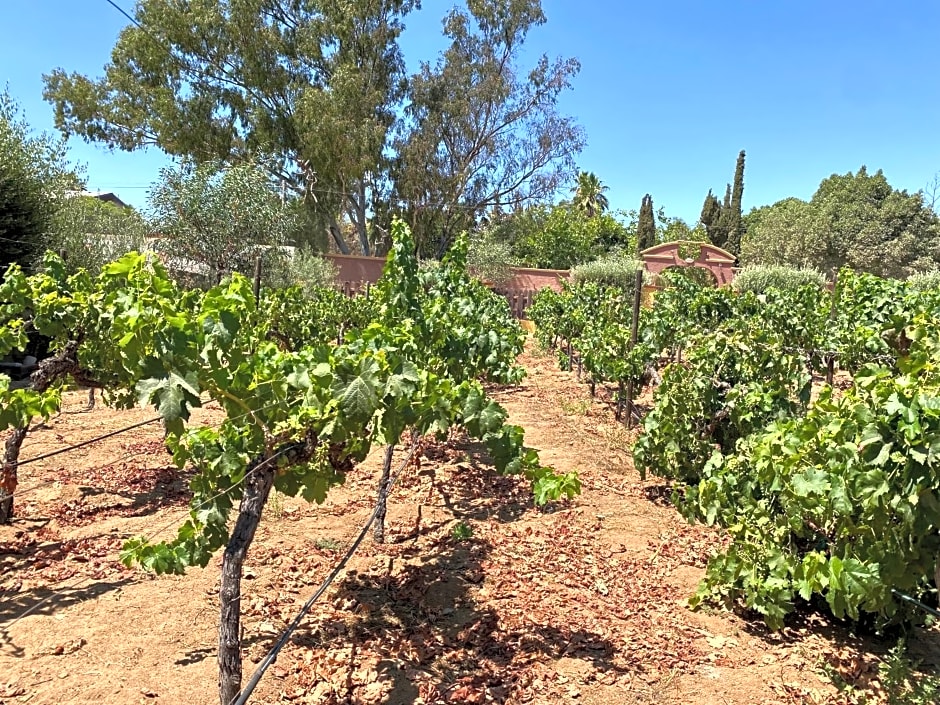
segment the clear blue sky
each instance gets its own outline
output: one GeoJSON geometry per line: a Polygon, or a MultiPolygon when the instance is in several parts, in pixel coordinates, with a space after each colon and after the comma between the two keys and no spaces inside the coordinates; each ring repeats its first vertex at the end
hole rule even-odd
{"type": "MultiPolygon", "coordinates": [[[[794,0],[656,0],[649,2],[542,0],[549,22],[529,36],[528,59],[543,53],[578,57],[583,69],[560,106],[586,129],[588,142],[578,165],[600,175],[614,208],[636,208],[647,191],[668,213],[696,221],[705,192],[712,187],[720,196],[732,177],[737,151],[747,149],[744,210],[789,196],[809,198],[822,178],[866,166],[884,170],[892,185],[916,192],[940,171],[940,79],[935,68],[940,44],[940,1],[924,0],[905,2],[794,0]]],[[[4,0],[0,28],[0,74],[36,129],[52,129],[52,108],[43,101],[41,75],[57,66],[97,76],[126,20],[104,0],[4,0]]],[[[74,161],[86,164],[89,188],[111,190],[133,205],[144,206],[147,186],[166,162],[161,153],[113,153],[74,139],[69,144],[74,161]]],[[[410,17],[403,45],[410,67],[422,59],[432,60],[440,47],[439,22],[451,1],[424,0],[424,10],[410,17]]],[[[118,2],[132,12],[132,0],[118,2]]]]}

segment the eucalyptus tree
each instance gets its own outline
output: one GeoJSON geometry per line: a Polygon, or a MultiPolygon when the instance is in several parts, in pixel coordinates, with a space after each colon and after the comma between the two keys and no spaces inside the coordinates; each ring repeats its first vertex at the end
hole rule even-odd
{"type": "Polygon", "coordinates": [[[456,234],[471,227],[486,211],[496,207],[509,209],[550,199],[574,174],[573,158],[584,144],[583,132],[572,119],[559,114],[556,103],[580,68],[576,59],[551,59],[544,54],[528,70],[521,67],[523,46],[530,31],[547,22],[539,0],[471,0],[466,9],[453,8],[444,19],[444,33],[451,43],[433,65],[425,61],[412,79],[401,137],[395,143],[397,157],[393,174],[393,204],[399,205],[412,225],[419,246],[424,252],[445,251],[456,234]]]}
{"type": "Polygon", "coordinates": [[[368,204],[385,168],[389,133],[405,91],[405,69],[398,41],[404,18],[419,2],[415,0],[298,1],[294,0],[139,0],[134,24],[122,30],[101,78],[92,78],[58,68],[45,77],[45,98],[54,105],[56,126],[65,133],[128,151],[154,146],[194,163],[255,161],[265,154],[268,175],[305,204],[329,230],[341,252],[350,250],[340,235],[339,219],[346,214],[355,226],[362,251],[371,252],[367,229],[368,204]]]}

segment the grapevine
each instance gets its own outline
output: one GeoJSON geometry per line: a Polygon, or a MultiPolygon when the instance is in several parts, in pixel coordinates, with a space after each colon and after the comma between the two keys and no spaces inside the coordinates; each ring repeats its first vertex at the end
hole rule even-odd
{"type": "MultiPolygon", "coordinates": [[[[376,444],[395,445],[406,431],[443,436],[456,425],[484,443],[498,472],[525,475],[539,503],[580,492],[576,474],[560,475],[539,464],[536,452],[523,446],[524,430],[507,422],[506,410],[488,398],[481,381],[515,382],[523,372],[514,363],[523,339],[504,302],[487,295],[467,277],[462,244],[436,276],[419,273],[407,227],[398,222],[384,280],[375,290],[376,318],[362,328],[351,328],[337,346],[331,320],[321,315],[324,331],[302,328],[303,314],[282,302],[279,336],[261,318],[249,281],[238,275],[202,294],[179,291],[159,265],[133,253],[106,267],[97,281],[82,273],[70,277],[52,265],[41,276],[25,277],[15,270],[5,283],[6,321],[2,340],[20,344],[27,317],[36,328],[74,338],[79,366],[97,375],[113,402],[154,404],[164,419],[168,444],[178,465],[194,465],[192,512],[173,541],[153,544],[139,538],[127,543],[122,559],[160,573],[180,572],[193,565],[205,566],[213,553],[224,546],[219,656],[221,701],[228,704],[240,688],[241,673],[238,599],[242,565],[271,489],[319,503],[376,444]],[[219,403],[227,417],[217,428],[189,424],[190,412],[207,398],[219,403]],[[231,533],[228,520],[238,502],[238,515],[231,533]]],[[[31,410],[49,409],[24,393],[16,397],[31,410]]],[[[23,414],[4,404],[4,416],[21,422],[23,414]]]]}

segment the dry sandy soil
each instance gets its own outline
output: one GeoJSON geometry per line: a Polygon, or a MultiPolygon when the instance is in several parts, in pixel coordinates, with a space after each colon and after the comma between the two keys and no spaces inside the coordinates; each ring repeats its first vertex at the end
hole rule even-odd
{"type": "MultiPolygon", "coordinates": [[[[530,374],[521,386],[494,392],[547,464],[581,473],[584,494],[573,501],[537,509],[523,481],[496,476],[473,447],[456,441],[428,446],[417,469],[404,473],[390,500],[389,542],[378,546],[368,538],[265,675],[253,703],[377,704],[436,703],[725,703],[842,703],[819,667],[828,662],[850,680],[864,682],[874,672],[876,656],[893,644],[860,639],[819,616],[803,615],[781,634],[770,634],[756,621],[717,611],[690,611],[686,604],[720,535],[707,528],[687,525],[668,502],[666,488],[639,479],[629,456],[630,437],[605,402],[534,350],[521,359],[530,374]],[[454,535],[460,524],[469,527],[469,538],[454,535]]],[[[123,541],[135,535],[169,540],[186,515],[188,475],[171,465],[156,424],[21,468],[16,522],[0,529],[0,703],[212,703],[217,701],[215,647],[220,558],[183,576],[153,577],[116,560],[123,541]]],[[[318,507],[278,495],[270,504],[247,563],[243,601],[245,680],[351,543],[371,510],[381,452],[376,452],[318,507]]],[[[84,413],[85,393],[67,393],[65,413],[30,434],[22,451],[23,460],[149,417],[151,411],[115,412],[101,406],[84,413]]],[[[924,631],[917,640],[921,653],[936,659],[936,634],[924,631]]],[[[199,412],[206,423],[220,417],[210,409],[199,412]]]]}

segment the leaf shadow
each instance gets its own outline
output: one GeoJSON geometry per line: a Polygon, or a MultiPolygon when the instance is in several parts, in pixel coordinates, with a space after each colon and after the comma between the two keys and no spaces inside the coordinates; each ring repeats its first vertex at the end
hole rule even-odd
{"type": "Polygon", "coordinates": [[[336,587],[331,607],[321,608],[321,618],[309,620],[293,634],[291,651],[281,659],[295,659],[295,668],[287,667],[300,688],[311,689],[332,669],[331,686],[340,702],[355,701],[372,682],[382,689],[382,703],[410,703],[422,697],[427,703],[458,697],[460,693],[472,693],[496,703],[512,702],[518,686],[510,675],[517,661],[568,658],[589,662],[597,671],[622,673],[624,669],[613,661],[619,647],[601,634],[568,627],[562,614],[556,624],[538,624],[529,620],[507,629],[496,609],[479,603],[474,595],[485,578],[485,564],[494,547],[487,540],[475,538],[462,541],[446,538],[438,539],[429,559],[427,546],[401,546],[383,568],[366,572],[350,571],[336,587]],[[374,681],[361,677],[363,668],[372,669],[374,681]]]}
{"type": "Polygon", "coordinates": [[[0,652],[5,652],[9,655],[20,658],[26,656],[23,648],[16,645],[10,634],[10,630],[18,621],[34,616],[48,616],[82,602],[99,597],[110,592],[121,589],[132,581],[131,577],[113,581],[100,581],[81,586],[53,589],[42,587],[16,592],[11,595],[2,595],[0,602],[0,652]]]}

